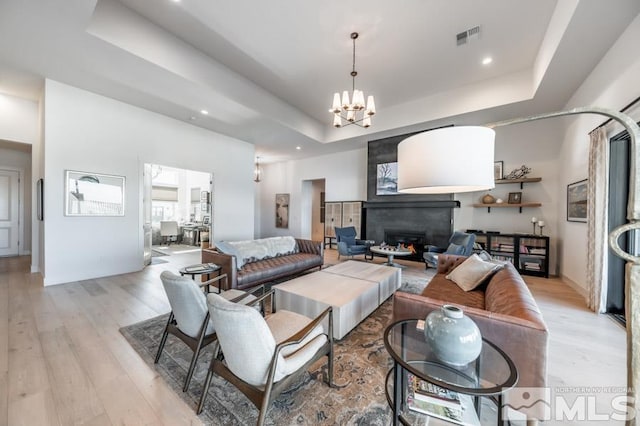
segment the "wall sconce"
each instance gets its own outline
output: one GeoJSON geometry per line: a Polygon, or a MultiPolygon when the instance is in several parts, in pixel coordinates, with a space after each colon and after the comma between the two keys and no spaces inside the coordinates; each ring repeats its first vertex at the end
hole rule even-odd
{"type": "Polygon", "coordinates": [[[256,157],[254,169],[254,182],[260,182],[261,180],[261,170],[259,161],[259,157],[256,157]]]}

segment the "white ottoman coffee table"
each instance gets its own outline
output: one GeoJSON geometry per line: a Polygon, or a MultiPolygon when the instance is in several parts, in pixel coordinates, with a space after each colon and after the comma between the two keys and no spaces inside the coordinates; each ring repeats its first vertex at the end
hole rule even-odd
{"type": "MultiPolygon", "coordinates": [[[[400,270],[379,265],[374,265],[362,262],[348,261],[324,270],[308,274],[274,286],[274,303],[275,309],[284,309],[305,315],[312,318],[318,315],[329,306],[333,306],[334,330],[334,339],[341,339],[351,330],[374,311],[384,300],[398,288],[400,281],[400,270]]],[[[328,321],[323,325],[328,328],[328,321]]]]}

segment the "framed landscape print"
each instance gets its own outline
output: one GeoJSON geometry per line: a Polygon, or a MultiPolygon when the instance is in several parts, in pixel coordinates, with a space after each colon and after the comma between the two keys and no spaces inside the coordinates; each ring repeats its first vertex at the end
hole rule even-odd
{"type": "Polygon", "coordinates": [[[569,184],[567,187],[567,221],[582,222],[587,222],[587,209],[588,179],[569,184]]]}
{"type": "Polygon", "coordinates": [[[397,181],[398,175],[397,166],[398,162],[393,162],[389,163],[383,163],[377,164],[376,185],[376,195],[393,195],[398,194],[397,187],[397,181]]]}
{"type": "Polygon", "coordinates": [[[65,216],[124,216],[125,177],[121,176],[109,175],[67,170],[65,173],[65,216]]]}

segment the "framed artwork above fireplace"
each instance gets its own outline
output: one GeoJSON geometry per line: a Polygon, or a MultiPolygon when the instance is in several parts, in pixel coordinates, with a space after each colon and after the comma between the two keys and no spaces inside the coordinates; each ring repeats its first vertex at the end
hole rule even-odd
{"type": "Polygon", "coordinates": [[[398,175],[397,162],[389,162],[387,163],[383,163],[377,164],[376,187],[376,195],[393,195],[398,194],[397,187],[397,181],[398,175]]]}

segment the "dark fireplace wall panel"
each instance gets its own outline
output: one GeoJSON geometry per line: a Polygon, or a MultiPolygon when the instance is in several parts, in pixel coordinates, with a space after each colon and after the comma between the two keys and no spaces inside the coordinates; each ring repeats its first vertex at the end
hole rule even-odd
{"type": "Polygon", "coordinates": [[[401,141],[415,133],[401,135],[368,142],[367,199],[365,206],[367,211],[366,222],[366,238],[373,240],[378,244],[385,238],[385,229],[400,230],[425,233],[426,243],[446,248],[453,229],[452,221],[453,215],[453,208],[459,207],[459,202],[454,200],[452,194],[428,195],[405,194],[387,195],[376,195],[376,177],[378,164],[397,161],[397,146],[401,141]]]}
{"type": "Polygon", "coordinates": [[[366,226],[366,238],[373,240],[378,244],[384,240],[385,236],[385,229],[402,230],[424,233],[427,244],[431,244],[441,247],[447,247],[449,239],[452,233],[452,222],[451,224],[452,210],[450,207],[444,208],[416,208],[414,207],[402,208],[377,208],[367,209],[366,226]]]}

